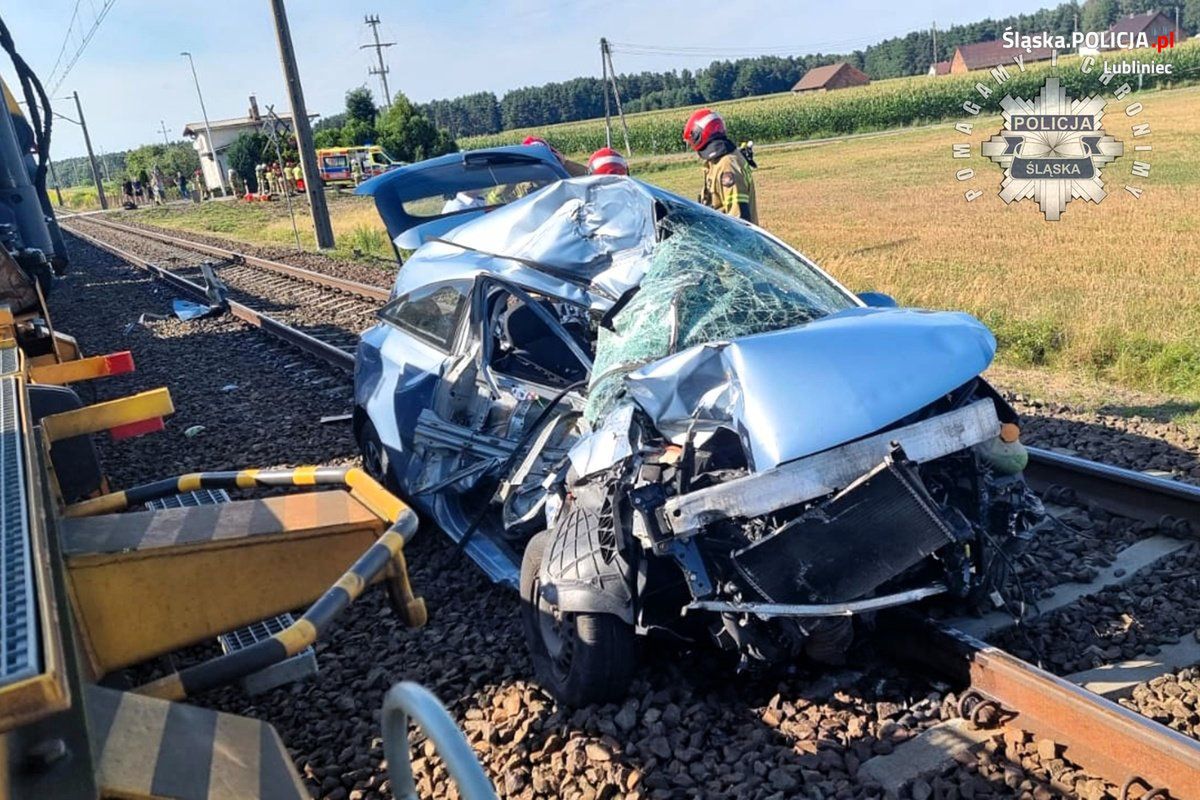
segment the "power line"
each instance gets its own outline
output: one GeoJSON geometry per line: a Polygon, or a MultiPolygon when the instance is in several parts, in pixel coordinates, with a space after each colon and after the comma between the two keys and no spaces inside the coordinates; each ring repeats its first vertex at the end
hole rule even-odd
{"type": "MultiPolygon", "coordinates": [[[[87,33],[83,35],[79,45],[61,73],[55,78],[57,70],[57,65],[51,73],[50,79],[53,83],[50,93],[55,95],[81,56],[110,10],[117,0],[105,0],[102,6],[96,14],[93,22],[87,33]]],[[[64,41],[64,50],[77,16],[79,2],[77,1],[75,10],[64,41]]]]}
{"type": "Polygon", "coordinates": [[[73,31],[76,20],[78,16],[81,0],[76,0],[71,17],[65,32],[63,41],[53,66],[49,74],[51,78],[56,74],[70,41],[70,36],[73,31]]]}

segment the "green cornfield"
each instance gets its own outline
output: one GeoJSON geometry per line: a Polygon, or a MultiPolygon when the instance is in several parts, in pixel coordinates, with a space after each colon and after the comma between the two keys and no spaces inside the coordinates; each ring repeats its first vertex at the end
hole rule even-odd
{"type": "MultiPolygon", "coordinates": [[[[1026,97],[1036,95],[1047,76],[1058,76],[1063,87],[1074,97],[1100,93],[1112,99],[1114,90],[1125,82],[1138,89],[1138,76],[1117,76],[1105,87],[1099,80],[1102,59],[1173,64],[1172,75],[1142,75],[1141,88],[1178,86],[1200,80],[1200,41],[1191,40],[1158,54],[1151,50],[1104,54],[1085,75],[1078,56],[1060,57],[1055,67],[1048,62],[1028,64],[1022,73],[1014,64],[1008,64],[1008,79],[1000,86],[988,71],[937,77],[921,76],[880,81],[870,85],[808,95],[777,94],[714,104],[724,117],[733,137],[758,143],[810,139],[957,119],[967,116],[963,106],[968,100],[978,103],[983,113],[996,113],[1005,94],[1026,97]],[[984,100],[975,86],[983,83],[992,93],[984,100]]],[[[496,134],[460,139],[459,144],[464,150],[518,143],[527,135],[541,135],[566,154],[588,154],[605,143],[603,119],[500,132],[496,134]]],[[[628,116],[630,144],[636,156],[685,152],[680,129],[694,106],[648,112],[628,116]]],[[[614,120],[614,145],[623,141],[618,121],[614,120]]]]}

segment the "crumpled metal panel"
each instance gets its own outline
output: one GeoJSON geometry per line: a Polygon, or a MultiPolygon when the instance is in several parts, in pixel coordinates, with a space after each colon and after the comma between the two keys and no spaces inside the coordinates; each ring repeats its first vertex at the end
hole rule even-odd
{"type": "Polygon", "coordinates": [[[652,196],[636,182],[621,176],[594,176],[557,182],[450,232],[445,239],[480,250],[524,257],[590,278],[607,265],[611,253],[628,250],[648,251],[655,243],[652,196]]]}
{"type": "Polygon", "coordinates": [[[633,454],[634,446],[631,437],[633,422],[634,403],[625,402],[618,405],[605,419],[597,429],[579,439],[571,448],[568,455],[577,476],[582,478],[608,468],[633,454]]]}
{"type": "Polygon", "coordinates": [[[451,275],[486,271],[538,292],[595,308],[606,309],[620,294],[640,280],[646,257],[655,245],[654,197],[641,183],[622,176],[594,176],[561,181],[444,233],[444,241],[430,241],[419,248],[405,263],[398,276],[395,292],[401,294],[451,275]],[[524,261],[547,265],[551,269],[540,269],[524,261]],[[556,277],[555,272],[578,279],[572,280],[556,277]]]}
{"type": "Polygon", "coordinates": [[[799,327],[693,347],[633,371],[625,378],[626,390],[663,433],[680,443],[695,417],[697,432],[727,427],[739,432],[755,472],[859,438],[892,424],[979,375],[990,363],[996,350],[996,340],[984,325],[965,313],[855,307],[799,327]]]}

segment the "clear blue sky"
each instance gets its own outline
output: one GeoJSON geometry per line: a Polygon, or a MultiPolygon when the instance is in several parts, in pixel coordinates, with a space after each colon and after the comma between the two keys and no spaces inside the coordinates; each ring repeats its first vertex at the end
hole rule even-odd
{"type": "MultiPolygon", "coordinates": [[[[384,40],[398,43],[386,51],[391,88],[420,101],[490,89],[500,95],[511,88],[599,73],[598,39],[663,46],[697,48],[695,57],[613,55],[618,72],[697,67],[734,54],[837,52],[851,50],[937,22],[940,26],[1037,10],[1055,0],[909,0],[845,0],[835,3],[792,0],[659,0],[650,3],[631,0],[406,0],[288,0],[288,9],[309,111],[327,114],[340,111],[345,90],[365,83],[379,95],[378,80],[366,74],[374,52],[358,48],[370,39],[363,14],[379,14],[384,40]]],[[[118,0],[56,96],[79,92],[96,148],[112,152],[163,139],[158,126],[163,120],[172,139],[178,138],[185,123],[200,120],[200,108],[182,50],[194,55],[210,119],[242,116],[250,93],[281,110],[288,109],[267,0],[118,0]]],[[[56,62],[76,0],[19,0],[5,4],[2,14],[22,54],[45,80],[56,62]]],[[[52,156],[60,159],[84,153],[79,127],[58,119],[52,141],[52,156]]],[[[79,15],[85,29],[103,0],[80,0],[79,15]]],[[[55,109],[74,118],[73,104],[59,100],[55,109]]],[[[66,47],[68,59],[79,41],[76,33],[66,47]]],[[[11,79],[11,67],[5,58],[0,73],[11,79]]]]}

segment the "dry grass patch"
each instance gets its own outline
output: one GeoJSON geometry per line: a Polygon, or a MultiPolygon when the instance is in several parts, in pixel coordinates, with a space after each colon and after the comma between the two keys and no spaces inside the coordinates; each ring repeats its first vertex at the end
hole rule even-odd
{"type": "MultiPolygon", "coordinates": [[[[1001,340],[1003,360],[1013,364],[1066,367],[1145,389],[1200,395],[1200,89],[1146,93],[1140,121],[1152,124],[1152,136],[1138,142],[1153,144],[1151,178],[1132,179],[1132,141],[1125,116],[1110,106],[1110,131],[1126,142],[1127,154],[1104,171],[1109,195],[1099,206],[1073,200],[1059,222],[1046,222],[1031,200],[1007,206],[997,196],[1001,171],[977,155],[970,161],[978,175],[969,185],[986,193],[969,204],[954,173],[966,163],[950,157],[953,142],[972,141],[976,155],[979,141],[999,128],[999,118],[984,121],[970,140],[949,128],[907,132],[899,135],[785,149],[761,154],[756,178],[762,222],[856,290],[874,289],[891,293],[908,306],[966,309],[988,322],[1001,340]],[[1127,182],[1143,185],[1145,192],[1139,200],[1122,189],[1127,182]]],[[[693,197],[700,182],[698,165],[669,163],[647,173],[648,180],[693,197]]]]}

